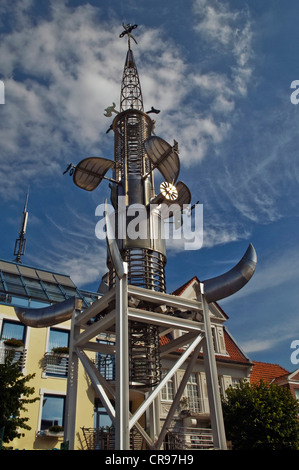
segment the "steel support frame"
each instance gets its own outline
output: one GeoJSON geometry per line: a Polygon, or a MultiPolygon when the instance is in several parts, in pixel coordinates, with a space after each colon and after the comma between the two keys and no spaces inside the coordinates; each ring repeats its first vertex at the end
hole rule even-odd
{"type": "Polygon", "coordinates": [[[227,449],[225,430],[223,418],[221,399],[219,387],[217,368],[212,333],[209,307],[204,295],[204,284],[200,284],[205,330],[204,351],[203,357],[204,359],[204,366],[206,377],[210,412],[210,416],[213,435],[213,439],[214,447],[223,450],[227,449]]]}
{"type": "MultiPolygon", "coordinates": [[[[107,293],[84,312],[73,317],[71,333],[71,347],[72,361],[78,369],[78,358],[80,360],[115,427],[116,439],[116,450],[129,450],[129,443],[130,431],[134,425],[152,449],[161,447],[167,429],[187,382],[198,355],[199,349],[204,342],[204,363],[207,379],[212,428],[215,448],[226,449],[226,444],[221,405],[215,356],[211,328],[209,307],[202,292],[198,301],[161,293],[127,285],[127,277],[126,273],[121,279],[117,279],[115,289],[107,293]],[[185,346],[185,350],[159,384],[151,390],[147,397],[132,415],[129,411],[129,359],[128,324],[129,320],[159,325],[163,331],[171,329],[179,329],[185,332],[182,336],[161,348],[162,356],[179,347],[185,346]],[[112,385],[107,382],[84,352],[84,350],[94,351],[102,347],[91,341],[96,336],[109,330],[115,326],[116,340],[116,376],[115,391],[112,385]],[[158,396],[162,389],[176,372],[189,358],[189,361],[183,379],[167,416],[166,421],[158,436],[157,410],[158,396]],[[172,306],[183,309],[191,309],[201,314],[203,321],[195,321],[155,312],[128,307],[128,299],[129,295],[152,304],[172,306]],[[141,426],[138,421],[146,411],[150,412],[151,420],[150,436],[141,426]],[[88,326],[87,321],[101,312],[115,300],[115,307],[98,321],[88,326]],[[111,399],[115,399],[115,409],[111,403],[111,399]],[[153,439],[157,439],[156,446],[153,439]]],[[[68,398],[66,406],[67,426],[67,431],[65,439],[69,440],[71,450],[74,445],[75,423],[74,411],[76,407],[76,388],[72,382],[68,381],[68,398]]]]}

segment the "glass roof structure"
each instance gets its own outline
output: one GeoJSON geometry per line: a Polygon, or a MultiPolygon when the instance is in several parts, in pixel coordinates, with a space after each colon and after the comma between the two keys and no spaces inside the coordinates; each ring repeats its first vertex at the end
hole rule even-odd
{"type": "Polygon", "coordinates": [[[63,301],[71,297],[75,297],[82,300],[82,308],[86,308],[97,299],[100,297],[100,294],[81,290],[77,288],[69,276],[11,262],[0,259],[0,303],[34,307],[49,305],[54,303],[63,301]]]}

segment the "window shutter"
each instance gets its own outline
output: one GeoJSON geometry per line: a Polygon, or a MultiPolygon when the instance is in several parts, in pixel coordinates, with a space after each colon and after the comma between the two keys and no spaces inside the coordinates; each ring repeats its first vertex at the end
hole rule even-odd
{"type": "Polygon", "coordinates": [[[223,328],[222,326],[217,326],[217,331],[219,347],[219,353],[224,354],[226,354],[226,348],[224,335],[223,328]]]}
{"type": "Polygon", "coordinates": [[[202,403],[202,409],[204,413],[209,413],[209,407],[208,394],[207,387],[206,376],[204,372],[200,372],[199,377],[200,375],[200,388],[202,403]]]}

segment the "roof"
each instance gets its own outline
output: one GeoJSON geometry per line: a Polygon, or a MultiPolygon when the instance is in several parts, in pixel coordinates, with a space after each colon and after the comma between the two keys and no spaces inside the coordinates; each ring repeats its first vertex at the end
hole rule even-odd
{"type": "Polygon", "coordinates": [[[71,279],[70,276],[50,271],[0,259],[0,302],[7,303],[12,305],[35,306],[39,303],[50,304],[63,301],[71,297],[80,298],[83,302],[83,308],[88,306],[92,302],[98,298],[100,294],[95,294],[78,289],[71,279]]]}
{"type": "Polygon", "coordinates": [[[174,295],[181,296],[186,289],[195,281],[198,281],[196,282],[200,283],[199,278],[198,280],[197,276],[194,276],[194,277],[178,288],[173,292],[172,291],[172,295],[174,295]]]}
{"type": "Polygon", "coordinates": [[[268,363],[256,361],[253,361],[253,365],[252,370],[250,377],[250,383],[259,383],[261,379],[266,382],[271,382],[275,379],[280,377],[285,376],[291,373],[281,366],[277,364],[268,363]]]}
{"type": "Polygon", "coordinates": [[[245,355],[238,346],[237,344],[230,335],[224,327],[223,332],[224,330],[224,335],[226,350],[228,354],[229,358],[229,360],[240,363],[244,363],[251,364],[251,362],[245,355]]]}

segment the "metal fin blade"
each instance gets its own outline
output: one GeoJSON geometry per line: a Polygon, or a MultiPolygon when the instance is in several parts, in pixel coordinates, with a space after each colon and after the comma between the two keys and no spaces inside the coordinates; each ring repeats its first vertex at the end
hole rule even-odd
{"type": "Polygon", "coordinates": [[[177,153],[170,144],[161,138],[156,136],[151,136],[145,140],[144,144],[146,152],[154,167],[158,169],[161,173],[165,179],[165,181],[174,184],[178,177],[180,169],[180,161],[177,153]]]}
{"type": "Polygon", "coordinates": [[[76,167],[74,172],[73,179],[74,183],[79,187],[87,191],[93,191],[101,182],[107,171],[115,165],[115,162],[108,159],[97,157],[90,157],[81,161],[76,167]]]}

